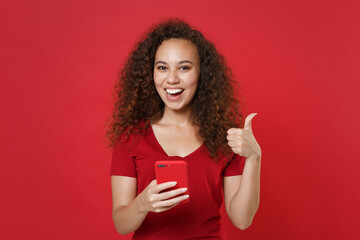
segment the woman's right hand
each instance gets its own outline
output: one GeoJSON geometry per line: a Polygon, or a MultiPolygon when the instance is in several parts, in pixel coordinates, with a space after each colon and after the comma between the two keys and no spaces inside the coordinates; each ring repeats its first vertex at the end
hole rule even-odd
{"type": "Polygon", "coordinates": [[[159,193],[164,190],[172,187],[176,185],[176,182],[169,182],[158,184],[156,179],[154,179],[137,197],[139,207],[140,211],[145,212],[155,212],[157,213],[169,210],[177,205],[182,201],[187,199],[190,195],[183,195],[176,197],[177,195],[185,193],[187,189],[183,188],[173,190],[159,193]]]}

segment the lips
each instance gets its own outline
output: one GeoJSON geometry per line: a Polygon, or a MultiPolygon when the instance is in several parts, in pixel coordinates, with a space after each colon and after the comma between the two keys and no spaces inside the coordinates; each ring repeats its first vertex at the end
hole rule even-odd
{"type": "Polygon", "coordinates": [[[171,96],[176,96],[181,94],[184,90],[184,89],[179,88],[175,89],[171,89],[167,88],[166,90],[165,88],[166,93],[171,96]]]}
{"type": "Polygon", "coordinates": [[[166,88],[165,91],[167,93],[166,95],[168,99],[169,100],[173,101],[179,99],[182,95],[182,94],[184,91],[184,89],[180,88],[166,88]]]}
{"type": "Polygon", "coordinates": [[[171,89],[168,88],[164,90],[169,94],[178,94],[184,91],[184,89],[179,88],[175,89],[171,89]]]}

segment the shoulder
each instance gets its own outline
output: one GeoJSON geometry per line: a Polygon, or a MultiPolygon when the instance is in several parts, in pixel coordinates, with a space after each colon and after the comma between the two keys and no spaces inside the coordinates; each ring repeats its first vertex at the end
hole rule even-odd
{"type": "Polygon", "coordinates": [[[232,176],[237,175],[242,175],[244,168],[246,159],[244,157],[237,154],[233,154],[231,159],[227,162],[224,172],[224,177],[232,176]]]}
{"type": "Polygon", "coordinates": [[[114,150],[121,148],[126,148],[124,149],[130,150],[136,148],[142,141],[145,138],[149,135],[149,129],[143,130],[143,131],[128,133],[124,133],[120,135],[118,139],[114,145],[114,150]]]}

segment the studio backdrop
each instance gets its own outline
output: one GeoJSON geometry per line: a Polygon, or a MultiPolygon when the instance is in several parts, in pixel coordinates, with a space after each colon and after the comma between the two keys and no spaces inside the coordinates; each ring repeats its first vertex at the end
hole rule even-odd
{"type": "Polygon", "coordinates": [[[360,37],[360,1],[309,0],[207,1],[186,0],[180,1],[58,0],[8,1],[0,2],[0,104],[1,108],[0,129],[0,213],[0,239],[8,240],[27,239],[88,239],[130,239],[131,235],[121,236],[115,230],[112,220],[112,205],[110,183],[110,164],[112,152],[106,145],[104,124],[111,114],[113,101],[112,94],[118,72],[135,43],[150,26],[170,17],[181,18],[202,32],[214,44],[226,60],[241,88],[239,97],[244,106],[243,113],[258,112],[252,123],[254,134],[262,149],[260,206],[251,226],[243,232],[232,226],[223,209],[223,220],[230,239],[274,239],[279,240],[328,239],[360,239],[358,228],[360,207],[359,141],[360,37]]]}

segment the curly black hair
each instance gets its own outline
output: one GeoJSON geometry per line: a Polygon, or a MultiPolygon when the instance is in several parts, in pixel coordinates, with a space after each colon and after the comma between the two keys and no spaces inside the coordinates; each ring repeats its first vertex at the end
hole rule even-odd
{"type": "Polygon", "coordinates": [[[163,41],[170,39],[184,39],[190,41],[197,48],[200,60],[200,73],[197,90],[191,105],[193,124],[199,127],[198,134],[203,140],[212,158],[217,161],[219,153],[229,157],[231,150],[227,144],[227,129],[234,127],[239,127],[244,120],[239,110],[239,102],[234,96],[234,81],[230,70],[226,65],[224,58],[218,53],[214,45],[209,41],[198,31],[182,20],[172,18],[153,26],[136,45],[128,57],[123,68],[119,73],[119,78],[115,87],[116,99],[112,117],[108,124],[106,136],[110,146],[114,146],[121,136],[127,137],[133,133],[145,132],[152,122],[161,118],[164,111],[164,104],[157,92],[154,84],[153,75],[155,56],[157,50],[163,41]]]}

